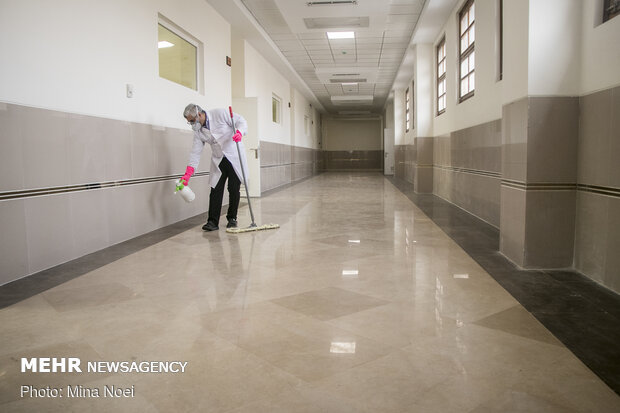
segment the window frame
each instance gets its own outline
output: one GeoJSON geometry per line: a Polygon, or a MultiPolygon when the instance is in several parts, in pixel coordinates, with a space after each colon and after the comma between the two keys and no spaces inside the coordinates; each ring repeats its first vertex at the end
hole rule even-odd
{"type": "Polygon", "coordinates": [[[282,124],[281,120],[282,110],[282,100],[279,96],[274,93],[272,93],[272,122],[278,124],[282,124]],[[276,104],[274,109],[274,103],[276,104]]]}
{"type": "Polygon", "coordinates": [[[406,124],[406,133],[409,132],[410,128],[410,88],[408,87],[405,92],[405,110],[406,118],[405,116],[406,124]]]}
{"type": "Polygon", "coordinates": [[[411,90],[412,90],[411,97],[411,129],[415,131],[415,81],[412,81],[411,90]]]}
{"type": "Polygon", "coordinates": [[[446,110],[447,106],[447,67],[446,38],[444,33],[442,38],[436,47],[435,70],[436,68],[436,86],[435,90],[436,94],[436,103],[437,107],[436,116],[443,114],[446,110]],[[439,95],[439,86],[443,81],[444,87],[443,94],[439,95]],[[444,100],[444,107],[440,110],[440,101],[443,96],[444,100]],[[440,76],[440,68],[443,64],[444,71],[440,76]],[[443,49],[443,53],[441,61],[439,59],[441,49],[443,49]]]}
{"type": "Polygon", "coordinates": [[[503,22],[503,18],[504,0],[499,0],[499,80],[500,82],[503,78],[503,22]]]}
{"type": "MultiPolygon", "coordinates": [[[[203,66],[204,46],[202,42],[162,14],[158,13],[157,23],[156,28],[160,25],[196,48],[196,62],[195,73],[196,89],[192,88],[160,75],[160,69],[159,48],[157,46],[157,72],[159,78],[168,81],[197,92],[204,95],[204,73],[203,66]]],[[[157,36],[158,41],[159,43],[159,36],[157,36]]]]}
{"type": "Polygon", "coordinates": [[[469,85],[469,78],[473,77],[475,83],[475,0],[467,0],[461,9],[458,14],[458,46],[459,50],[458,81],[458,88],[459,104],[475,95],[475,87],[463,95],[462,92],[462,81],[467,77],[469,85]],[[471,55],[474,55],[474,66],[472,70],[468,70],[467,74],[463,77],[462,69],[462,65],[465,60],[468,60],[471,55]],[[463,32],[462,28],[462,23],[464,15],[469,13],[469,12],[472,7],[474,7],[474,17],[473,21],[468,21],[468,26],[463,32]],[[470,30],[474,32],[474,40],[469,44],[465,50],[462,50],[462,40],[465,35],[469,36],[470,30]]]}
{"type": "Polygon", "coordinates": [[[620,1],[616,0],[613,0],[615,4],[610,4],[612,0],[604,0],[603,5],[603,18],[602,23],[604,23],[617,16],[620,15],[620,1]],[[614,8],[614,10],[612,13],[612,8],[614,8]]]}

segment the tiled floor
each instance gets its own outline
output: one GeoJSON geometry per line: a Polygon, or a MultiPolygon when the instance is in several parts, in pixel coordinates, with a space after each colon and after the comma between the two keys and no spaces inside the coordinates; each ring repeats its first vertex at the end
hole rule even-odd
{"type": "MultiPolygon", "coordinates": [[[[257,200],[253,205],[259,223],[278,222],[281,229],[236,235],[219,232],[203,233],[198,225],[105,264],[0,310],[0,411],[174,411],[235,412],[485,412],[501,411],[546,412],[620,412],[620,397],[580,361],[478,263],[388,180],[378,174],[323,174],[257,200]],[[186,372],[174,374],[136,373],[19,373],[21,357],[78,357],[84,361],[188,361],[186,372]],[[106,385],[135,386],[134,398],[20,398],[20,385],[60,387],[77,384],[97,389],[106,385]]],[[[486,243],[482,233],[478,246],[486,243]]]]}

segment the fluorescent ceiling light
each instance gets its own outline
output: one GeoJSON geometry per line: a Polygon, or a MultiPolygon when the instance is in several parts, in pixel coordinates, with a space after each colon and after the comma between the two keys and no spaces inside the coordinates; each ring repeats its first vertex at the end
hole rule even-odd
{"type": "Polygon", "coordinates": [[[341,84],[344,86],[355,86],[359,83],[355,82],[346,82],[341,84]]]}
{"type": "Polygon", "coordinates": [[[359,271],[357,270],[342,270],[342,276],[347,277],[357,278],[359,273],[359,271]]]}
{"type": "Polygon", "coordinates": [[[161,41],[159,42],[158,43],[158,48],[166,48],[174,46],[175,45],[167,41],[161,41]]]}
{"type": "Polygon", "coordinates": [[[351,39],[355,37],[354,32],[350,31],[351,32],[327,32],[327,35],[328,39],[351,39]]]}
{"type": "Polygon", "coordinates": [[[356,348],[356,342],[331,342],[330,353],[339,354],[355,354],[356,348]]]}

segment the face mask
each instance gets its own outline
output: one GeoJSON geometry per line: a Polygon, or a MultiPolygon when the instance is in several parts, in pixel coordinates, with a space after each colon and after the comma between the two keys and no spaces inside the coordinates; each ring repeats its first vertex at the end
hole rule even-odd
{"type": "Polygon", "coordinates": [[[201,131],[199,130],[203,127],[202,126],[200,122],[199,119],[196,119],[196,120],[191,126],[194,131],[201,131]]]}

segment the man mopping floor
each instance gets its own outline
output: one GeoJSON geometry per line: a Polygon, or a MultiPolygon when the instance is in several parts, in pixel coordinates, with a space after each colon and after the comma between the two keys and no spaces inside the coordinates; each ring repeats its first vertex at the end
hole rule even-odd
{"type": "Polygon", "coordinates": [[[194,131],[192,148],[190,154],[189,164],[181,181],[186,185],[198,166],[205,143],[209,143],[211,147],[210,184],[211,188],[207,223],[201,228],[205,231],[219,230],[219,223],[225,184],[228,179],[229,206],[226,217],[228,222],[227,227],[227,232],[245,232],[279,227],[274,224],[259,226],[255,224],[248,193],[248,199],[252,220],[250,227],[238,230],[237,214],[240,198],[240,185],[242,177],[247,191],[246,171],[247,160],[245,154],[245,149],[241,140],[243,135],[247,134],[247,121],[240,115],[232,112],[232,107],[227,111],[223,109],[204,110],[198,105],[191,103],[184,109],[183,116],[194,131]]]}

